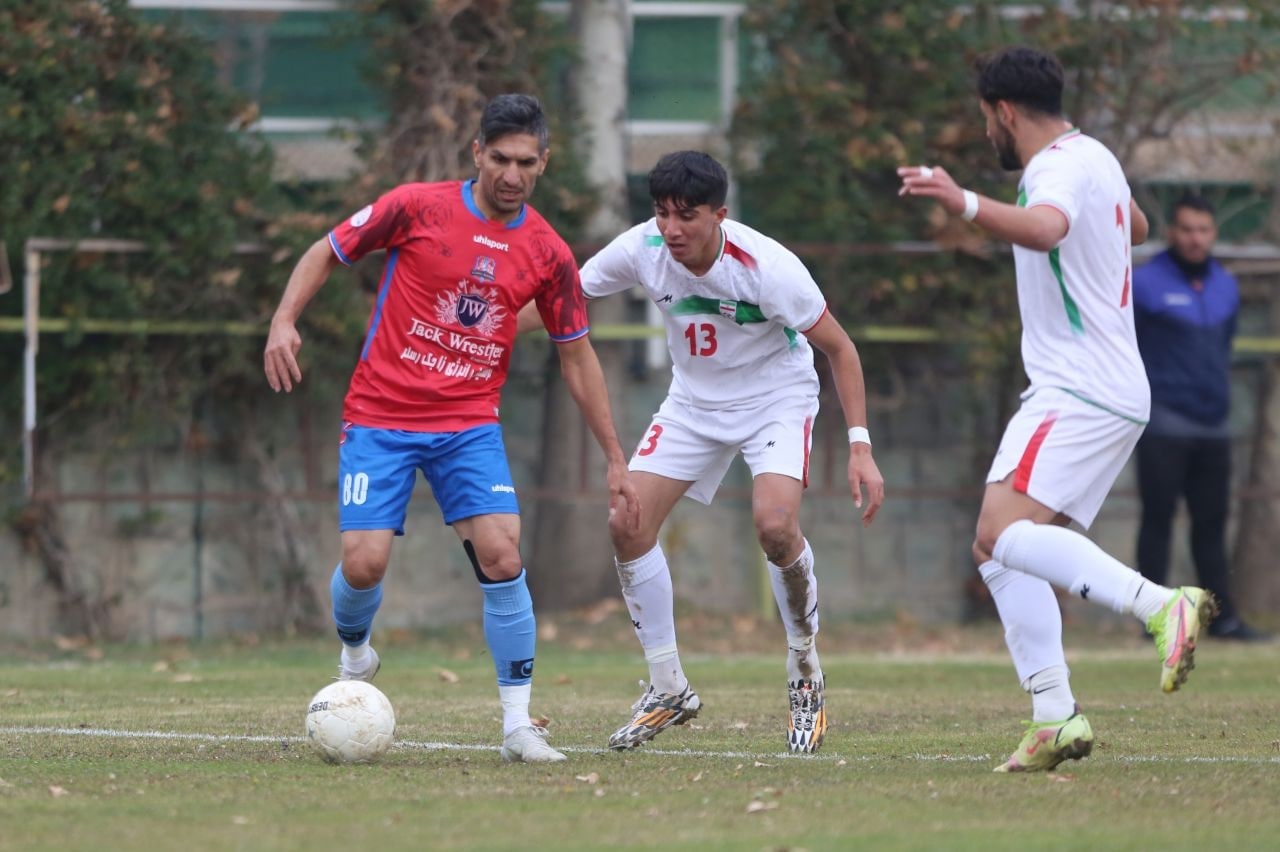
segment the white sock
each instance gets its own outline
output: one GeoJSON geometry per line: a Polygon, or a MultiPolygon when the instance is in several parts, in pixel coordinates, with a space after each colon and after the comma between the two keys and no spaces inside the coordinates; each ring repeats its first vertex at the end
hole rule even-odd
{"type": "Polygon", "coordinates": [[[630,562],[615,562],[620,581],[622,593],[649,666],[650,682],[658,692],[678,694],[689,685],[680,663],[676,641],[672,580],[662,547],[656,544],[649,552],[630,562]]]}
{"type": "Polygon", "coordinates": [[[503,708],[503,731],[504,737],[520,727],[532,726],[528,709],[531,696],[531,683],[517,685],[499,685],[500,700],[503,708]]]}
{"type": "Polygon", "coordinates": [[[341,662],[346,669],[355,672],[360,672],[367,668],[371,662],[370,648],[368,640],[356,646],[343,645],[341,653],[341,662]]]}
{"type": "Polygon", "coordinates": [[[814,570],[814,554],[806,539],[801,552],[793,562],[785,567],[769,562],[769,571],[771,586],[787,636],[811,637],[818,632],[819,620],[817,604],[817,585],[814,570]]]}
{"type": "Polygon", "coordinates": [[[796,683],[802,680],[811,680],[817,682],[822,682],[823,678],[814,635],[800,636],[788,635],[788,654],[786,664],[788,683],[796,683]]]}
{"type": "Polygon", "coordinates": [[[674,694],[680,694],[688,685],[688,680],[683,672],[676,644],[644,650],[649,670],[650,682],[658,692],[674,694]]]}
{"type": "Polygon", "coordinates": [[[1022,683],[1023,689],[1031,694],[1033,707],[1033,721],[1039,723],[1065,720],[1075,713],[1075,700],[1070,689],[1068,668],[1064,665],[1055,665],[1036,673],[1022,683]]]}
{"type": "Polygon", "coordinates": [[[996,542],[993,555],[995,560],[1007,567],[1041,578],[1080,597],[1109,607],[1117,612],[1134,614],[1145,621],[1145,617],[1135,608],[1140,592],[1143,596],[1142,612],[1148,611],[1152,600],[1162,595],[1161,606],[1174,592],[1152,583],[1104,552],[1086,536],[1063,527],[1020,520],[1007,527],[996,542]]]}
{"type": "Polygon", "coordinates": [[[1005,631],[1005,637],[1020,684],[1038,672],[1055,666],[1066,665],[1061,636],[1062,628],[1060,608],[1052,588],[1045,580],[1010,569],[993,560],[983,564],[979,570],[992,596],[1005,631]]]}
{"type": "Polygon", "coordinates": [[[1132,606],[1132,613],[1144,623],[1152,616],[1159,612],[1169,600],[1171,596],[1177,594],[1176,590],[1169,589],[1146,580],[1140,587],[1135,596],[1132,606]]]}
{"type": "Polygon", "coordinates": [[[788,638],[787,675],[790,683],[804,679],[822,680],[815,640],[819,625],[816,576],[814,572],[814,554],[806,538],[801,553],[790,565],[782,566],[770,562],[768,566],[772,590],[788,638]]]}

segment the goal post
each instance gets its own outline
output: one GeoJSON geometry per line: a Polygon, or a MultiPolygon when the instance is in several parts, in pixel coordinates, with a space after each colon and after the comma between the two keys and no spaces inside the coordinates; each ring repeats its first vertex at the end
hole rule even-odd
{"type": "MultiPolygon", "coordinates": [[[[24,338],[23,377],[23,491],[25,499],[31,499],[35,492],[35,432],[37,423],[36,370],[41,332],[66,331],[72,325],[68,320],[46,319],[40,316],[41,269],[44,255],[60,252],[106,254],[138,254],[153,251],[155,247],[140,241],[102,238],[72,239],[33,237],[24,243],[24,305],[22,327],[24,338]]],[[[120,334],[185,334],[214,333],[253,336],[265,334],[265,328],[255,323],[239,322],[222,322],[89,319],[78,321],[77,326],[93,333],[120,334]]],[[[257,255],[266,252],[262,246],[252,243],[236,243],[233,248],[234,255],[257,255]]]]}

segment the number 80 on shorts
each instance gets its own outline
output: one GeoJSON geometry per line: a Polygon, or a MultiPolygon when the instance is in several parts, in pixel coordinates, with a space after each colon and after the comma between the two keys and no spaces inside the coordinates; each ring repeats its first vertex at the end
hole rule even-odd
{"type": "Polygon", "coordinates": [[[368,496],[369,478],[365,472],[360,472],[353,474],[346,474],[343,479],[342,486],[342,505],[363,505],[366,501],[368,496]]]}

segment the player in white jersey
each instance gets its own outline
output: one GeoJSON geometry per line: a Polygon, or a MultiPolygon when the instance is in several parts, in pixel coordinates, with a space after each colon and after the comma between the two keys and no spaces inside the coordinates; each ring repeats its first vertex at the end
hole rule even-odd
{"type": "Polygon", "coordinates": [[[815,644],[819,618],[813,554],[799,527],[798,513],[807,478],[812,426],[818,410],[819,384],[810,343],[827,355],[849,433],[848,480],[856,507],[864,506],[863,521],[870,524],[884,498],[883,480],[873,459],[866,424],[865,392],[859,355],[802,262],[779,243],[726,216],[727,174],[718,162],[702,152],[684,151],[663,156],[648,177],[656,217],[623,233],[585,264],[581,272],[583,292],[594,299],[641,285],[663,314],[674,374],[668,394],[628,464],[643,508],[638,525],[620,511],[609,519],[622,591],[650,668],[650,684],[632,709],[632,718],[609,738],[611,749],[630,749],[697,715],[702,703],[682,671],[677,648],[670,571],[658,538],[659,529],[682,494],[709,505],[734,456],[741,452],[753,475],[753,513],[758,539],[767,557],[773,590],[787,636],[788,744],[791,751],[816,752],[826,732],[824,681],[815,644]]]}
{"type": "Polygon", "coordinates": [[[1091,753],[1094,733],[1072,696],[1062,645],[1060,609],[1050,584],[1142,620],[1155,640],[1162,661],[1161,686],[1166,693],[1178,689],[1194,666],[1196,639],[1215,612],[1213,596],[1199,588],[1168,589],[1154,584],[1102,551],[1087,537],[1066,527],[1073,521],[1087,530],[1144,428],[1149,408],[1149,388],[1136,344],[1132,310],[1130,246],[1146,239],[1147,221],[1133,200],[1119,163],[1101,143],[1079,132],[1062,115],[1063,70],[1055,56],[1015,46],[978,62],[978,89],[988,135],[1005,170],[1024,169],[1017,204],[1002,203],[960,188],[942,167],[900,167],[901,195],[936,199],[949,214],[961,216],[1014,247],[1024,364],[1030,383],[1006,430],[989,473],[972,552],[997,607],[1021,686],[1032,695],[1033,720],[1016,751],[997,771],[1047,770],[1091,753]]]}

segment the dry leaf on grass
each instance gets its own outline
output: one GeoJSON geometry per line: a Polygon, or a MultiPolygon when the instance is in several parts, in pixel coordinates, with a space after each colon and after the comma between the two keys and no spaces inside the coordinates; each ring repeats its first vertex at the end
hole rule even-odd
{"type": "Polygon", "coordinates": [[[187,683],[194,683],[199,682],[199,678],[193,674],[189,673],[180,673],[175,675],[171,678],[171,682],[176,684],[187,683]]]}
{"type": "Polygon", "coordinates": [[[758,813],[775,809],[779,807],[778,801],[765,801],[753,800],[746,806],[746,813],[750,814],[754,813],[758,813]]]}
{"type": "Polygon", "coordinates": [[[625,609],[625,603],[619,598],[609,597],[601,600],[582,611],[582,619],[587,625],[592,626],[598,625],[605,621],[615,614],[625,609]]]}
{"type": "Polygon", "coordinates": [[[590,785],[596,785],[599,781],[599,776],[597,772],[592,772],[586,775],[581,775],[575,776],[576,780],[584,782],[590,785]]]}
{"type": "Polygon", "coordinates": [[[753,763],[755,767],[763,767],[770,768],[774,766],[773,764],[768,764],[757,760],[753,763]]]}
{"type": "Polygon", "coordinates": [[[67,795],[70,793],[64,788],[57,785],[50,785],[48,788],[49,793],[54,798],[59,798],[67,795]]]}
{"type": "Polygon", "coordinates": [[[454,672],[448,669],[440,668],[437,671],[439,679],[445,683],[456,684],[460,682],[461,678],[454,672]]]}
{"type": "Polygon", "coordinates": [[[542,728],[548,728],[550,725],[552,720],[548,717],[544,716],[535,716],[530,719],[532,725],[542,728]]]}

